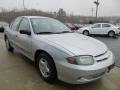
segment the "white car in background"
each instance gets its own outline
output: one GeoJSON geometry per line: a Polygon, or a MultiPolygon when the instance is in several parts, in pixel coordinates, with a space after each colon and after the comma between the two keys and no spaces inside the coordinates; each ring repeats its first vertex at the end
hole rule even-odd
{"type": "Polygon", "coordinates": [[[0,32],[4,32],[4,29],[8,26],[10,25],[6,22],[2,21],[0,21],[0,32]]]}
{"type": "Polygon", "coordinates": [[[91,25],[87,27],[80,28],[78,31],[78,33],[81,33],[85,35],[96,34],[103,35],[107,35],[111,37],[113,37],[118,34],[120,33],[120,29],[117,27],[111,24],[107,23],[97,23],[92,25],[91,25]]]}

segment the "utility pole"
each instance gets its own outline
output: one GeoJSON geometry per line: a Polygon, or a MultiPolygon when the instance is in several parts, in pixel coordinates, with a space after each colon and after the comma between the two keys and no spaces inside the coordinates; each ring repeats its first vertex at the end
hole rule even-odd
{"type": "Polygon", "coordinates": [[[92,8],[91,10],[92,14],[91,12],[93,18],[94,14],[94,8],[92,8]]]}
{"type": "Polygon", "coordinates": [[[25,5],[25,1],[23,0],[23,9],[26,10],[25,5]]]}
{"type": "Polygon", "coordinates": [[[97,21],[98,15],[98,7],[100,3],[99,4],[99,0],[95,1],[94,0],[94,4],[96,4],[96,17],[95,21],[97,21]]]}

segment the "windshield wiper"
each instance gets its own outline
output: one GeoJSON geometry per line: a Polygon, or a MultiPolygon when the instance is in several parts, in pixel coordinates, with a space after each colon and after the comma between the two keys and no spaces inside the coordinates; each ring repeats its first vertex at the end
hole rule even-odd
{"type": "Polygon", "coordinates": [[[54,32],[37,32],[39,33],[35,33],[38,34],[54,34],[54,32]]]}

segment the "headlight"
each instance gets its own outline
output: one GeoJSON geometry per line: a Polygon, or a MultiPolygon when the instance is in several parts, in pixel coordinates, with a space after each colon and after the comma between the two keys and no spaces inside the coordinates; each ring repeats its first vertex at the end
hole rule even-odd
{"type": "Polygon", "coordinates": [[[83,66],[89,65],[93,65],[94,64],[94,60],[92,56],[75,56],[77,57],[73,57],[67,58],[68,63],[72,64],[81,65],[85,65],[83,66]]]}

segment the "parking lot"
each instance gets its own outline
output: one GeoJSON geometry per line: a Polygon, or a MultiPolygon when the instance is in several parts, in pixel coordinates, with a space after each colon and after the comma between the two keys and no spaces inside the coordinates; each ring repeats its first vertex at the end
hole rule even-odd
{"type": "Polygon", "coordinates": [[[120,55],[120,38],[116,39],[105,37],[93,37],[100,40],[104,42],[114,53],[116,57],[116,67],[108,74],[101,79],[94,82],[82,85],[72,85],[66,84],[62,82],[59,81],[53,84],[46,83],[46,82],[41,79],[35,67],[34,66],[33,62],[32,62],[28,59],[19,53],[16,50],[14,54],[7,52],[3,38],[3,34],[0,34],[0,90],[120,90],[120,68],[119,70],[120,64],[120,59],[119,61],[120,55]]]}

